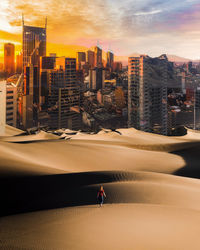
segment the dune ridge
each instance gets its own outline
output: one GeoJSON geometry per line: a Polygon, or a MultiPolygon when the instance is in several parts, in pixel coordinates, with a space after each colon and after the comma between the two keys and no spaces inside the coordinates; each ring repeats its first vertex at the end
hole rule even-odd
{"type": "Polygon", "coordinates": [[[6,196],[2,196],[1,215],[7,215],[15,213],[40,210],[53,208],[75,206],[91,205],[97,202],[95,194],[98,191],[99,185],[104,185],[107,195],[106,203],[133,203],[156,204],[160,204],[170,206],[176,206],[196,210],[200,210],[200,184],[198,180],[194,179],[184,178],[163,174],[135,171],[131,172],[115,171],[105,171],[101,172],[90,172],[53,175],[5,178],[1,180],[0,186],[1,190],[7,190],[6,196]],[[67,193],[69,189],[71,193],[67,193]]]}
{"type": "Polygon", "coordinates": [[[188,129],[187,135],[179,137],[169,137],[147,133],[133,129],[119,129],[115,131],[103,130],[96,134],[89,134],[72,131],[60,131],[61,137],[42,131],[35,135],[24,135],[22,131],[12,131],[8,126],[6,135],[0,136],[0,190],[2,190],[1,198],[0,229],[0,248],[5,249],[125,249],[200,249],[198,238],[200,230],[200,158],[199,154],[200,146],[200,133],[188,129]],[[98,208],[96,195],[100,185],[103,185],[107,196],[103,208],[98,208]],[[101,234],[103,239],[99,245],[98,234],[101,234]]]}

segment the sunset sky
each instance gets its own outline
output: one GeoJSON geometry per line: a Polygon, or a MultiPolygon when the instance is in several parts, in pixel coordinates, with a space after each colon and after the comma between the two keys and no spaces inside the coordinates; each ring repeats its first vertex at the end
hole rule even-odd
{"type": "Polygon", "coordinates": [[[44,26],[46,15],[48,19],[48,28],[47,32],[48,46],[48,51],[53,52],[53,50],[59,54],[65,55],[70,53],[71,46],[65,45],[74,45],[75,49],[80,48],[75,45],[90,47],[96,44],[98,39],[104,50],[111,48],[117,55],[129,55],[135,52],[157,56],[163,53],[172,54],[193,59],[200,59],[200,0],[33,0],[0,0],[0,57],[3,57],[3,43],[8,42],[14,42],[16,45],[16,50],[19,51],[21,44],[21,16],[23,11],[26,25],[33,25],[44,26]]]}

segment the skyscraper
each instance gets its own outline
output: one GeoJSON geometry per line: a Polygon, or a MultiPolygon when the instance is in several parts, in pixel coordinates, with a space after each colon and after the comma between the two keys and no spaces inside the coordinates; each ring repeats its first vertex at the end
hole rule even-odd
{"type": "Polygon", "coordinates": [[[191,61],[186,64],[186,69],[188,74],[192,72],[192,69],[193,65],[191,61]]]}
{"type": "Polygon", "coordinates": [[[68,58],[62,57],[60,58],[56,58],[56,62],[55,69],[50,72],[50,78],[49,93],[48,102],[49,104],[48,113],[50,117],[49,122],[49,127],[53,129],[62,128],[67,128],[77,130],[80,128],[80,121],[81,123],[79,110],[80,102],[80,87],[77,82],[76,73],[76,58],[68,58]]]}
{"type": "Polygon", "coordinates": [[[46,26],[43,28],[39,27],[27,26],[23,24],[23,42],[22,46],[23,52],[23,67],[27,66],[31,64],[35,66],[39,66],[39,58],[42,56],[46,56],[46,26]]]}
{"type": "Polygon", "coordinates": [[[89,88],[92,90],[97,90],[102,89],[104,84],[105,78],[105,70],[101,68],[94,68],[89,70],[89,88]]]}
{"type": "Polygon", "coordinates": [[[46,111],[46,110],[48,107],[48,103],[49,87],[50,73],[55,67],[56,57],[52,56],[46,56],[44,57],[40,57],[40,105],[41,109],[46,111]]]}
{"type": "Polygon", "coordinates": [[[23,103],[23,116],[22,120],[23,126],[25,129],[30,128],[34,126],[37,126],[38,122],[39,98],[39,68],[36,66],[31,65],[29,66],[24,67],[24,74],[23,103]]]}
{"type": "Polygon", "coordinates": [[[0,81],[0,108],[1,106],[0,111],[0,136],[2,133],[3,135],[5,131],[6,115],[6,81],[0,81]]]}
{"type": "Polygon", "coordinates": [[[77,66],[77,70],[81,70],[83,65],[86,63],[86,53],[84,52],[77,52],[76,59],[77,66]]]}
{"type": "Polygon", "coordinates": [[[24,76],[23,93],[23,97],[21,98],[22,102],[21,104],[23,108],[22,116],[21,120],[24,128],[29,128],[33,126],[38,126],[38,114],[40,107],[40,97],[41,93],[40,76],[40,57],[46,56],[46,24],[44,28],[39,27],[27,26],[23,24],[23,42],[22,46],[23,56],[23,72],[24,76]]]}
{"type": "Polygon", "coordinates": [[[94,51],[95,55],[94,66],[98,68],[102,68],[102,49],[100,47],[96,46],[95,47],[94,51]]]}
{"type": "Polygon", "coordinates": [[[87,58],[86,59],[89,66],[89,68],[93,68],[94,66],[95,55],[94,51],[88,50],[86,56],[87,54],[87,58]]]}
{"type": "Polygon", "coordinates": [[[122,62],[113,62],[113,70],[114,72],[118,72],[122,71],[122,62]]]}
{"type": "Polygon", "coordinates": [[[134,127],[137,129],[148,132],[154,132],[166,135],[167,133],[167,87],[168,67],[168,63],[167,56],[163,55],[157,58],[151,58],[147,56],[133,57],[129,57],[128,66],[128,123],[129,127],[134,127]]]}
{"type": "Polygon", "coordinates": [[[22,72],[23,58],[22,53],[21,53],[17,55],[16,58],[16,73],[21,74],[22,72]]]}
{"type": "Polygon", "coordinates": [[[10,125],[11,126],[16,127],[17,117],[17,88],[14,84],[10,83],[7,83],[6,86],[6,124],[10,125]]]}
{"type": "Polygon", "coordinates": [[[113,68],[114,58],[114,54],[110,51],[108,51],[107,54],[107,66],[112,72],[113,68]]]}
{"type": "Polygon", "coordinates": [[[9,76],[13,75],[15,72],[15,48],[14,44],[9,43],[5,43],[7,44],[4,44],[4,70],[7,74],[9,76]]]}

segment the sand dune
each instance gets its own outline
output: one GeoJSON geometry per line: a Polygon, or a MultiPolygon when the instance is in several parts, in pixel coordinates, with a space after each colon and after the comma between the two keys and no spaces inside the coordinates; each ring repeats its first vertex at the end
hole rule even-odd
{"type": "Polygon", "coordinates": [[[0,164],[0,172],[5,165],[7,169],[11,169],[14,165],[9,162],[14,160],[14,164],[18,169],[17,171],[25,167],[28,171],[30,164],[41,166],[43,167],[35,169],[35,174],[48,168],[56,169],[68,172],[74,172],[118,170],[127,171],[140,170],[171,173],[185,166],[185,162],[183,158],[174,154],[169,154],[164,152],[148,151],[135,149],[121,145],[113,145],[106,142],[98,143],[79,141],[75,140],[70,141],[60,140],[61,141],[56,140],[48,142],[47,141],[36,143],[25,144],[19,143],[19,144],[8,142],[0,142],[0,149],[1,147],[0,155],[3,159],[0,164]]]}
{"type": "Polygon", "coordinates": [[[13,136],[17,135],[22,134],[25,132],[21,130],[11,126],[7,125],[6,125],[5,129],[5,133],[0,135],[0,139],[5,136],[5,137],[9,136],[13,136]]]}
{"type": "Polygon", "coordinates": [[[1,196],[0,249],[200,249],[198,238],[200,229],[200,165],[200,133],[188,129],[187,135],[180,137],[169,137],[142,132],[134,129],[120,129],[116,131],[104,130],[97,134],[88,134],[80,132],[65,131],[60,137],[43,131],[35,135],[23,135],[21,131],[14,131],[14,135],[8,128],[7,133],[0,137],[0,190],[4,190],[1,196]],[[100,184],[103,184],[107,195],[103,209],[97,206],[96,195],[100,184]],[[60,140],[66,136],[67,140],[60,140]],[[26,213],[19,215],[11,214],[26,213]]]}
{"type": "Polygon", "coordinates": [[[110,171],[104,171],[102,172],[87,172],[81,173],[39,176],[35,176],[1,179],[0,186],[1,190],[7,190],[7,195],[1,198],[2,203],[1,207],[2,215],[13,214],[11,213],[30,211],[60,207],[70,206],[91,205],[96,203],[96,195],[98,190],[99,184],[103,184],[107,193],[106,203],[133,203],[156,204],[171,206],[175,206],[195,210],[200,210],[200,184],[198,180],[171,176],[164,174],[158,174],[138,171],[134,172],[110,171]],[[15,185],[14,189],[10,188],[15,185]]]}
{"type": "Polygon", "coordinates": [[[41,131],[36,134],[30,135],[21,135],[10,137],[11,136],[7,137],[5,137],[1,138],[0,136],[0,140],[3,141],[12,142],[25,143],[37,141],[39,142],[42,141],[46,141],[62,139],[60,137],[49,133],[43,132],[45,131],[41,131]]]}
{"type": "Polygon", "coordinates": [[[3,218],[1,221],[0,235],[1,233],[1,247],[4,249],[47,249],[51,250],[64,249],[129,249],[146,250],[150,249],[157,250],[178,250],[176,249],[186,250],[190,249],[197,250],[200,248],[199,238],[200,220],[200,213],[195,211],[157,205],[125,204],[115,205],[108,205],[100,209],[95,206],[89,206],[63,209],[59,209],[3,218]]]}
{"type": "Polygon", "coordinates": [[[190,139],[195,140],[200,140],[200,131],[194,130],[187,128],[187,134],[181,137],[183,139],[187,139],[192,140],[190,139]]]}
{"type": "Polygon", "coordinates": [[[81,141],[82,139],[85,143],[89,143],[92,141],[97,144],[102,143],[102,142],[107,144],[114,145],[119,145],[133,148],[137,149],[154,151],[171,152],[199,145],[200,141],[200,135],[198,140],[194,132],[189,131],[190,135],[179,137],[169,137],[155,134],[147,133],[132,128],[128,129],[119,129],[115,132],[111,131],[101,131],[97,134],[89,135],[91,134],[86,134],[79,132],[75,135],[71,135],[71,140],[76,140],[81,141]]]}

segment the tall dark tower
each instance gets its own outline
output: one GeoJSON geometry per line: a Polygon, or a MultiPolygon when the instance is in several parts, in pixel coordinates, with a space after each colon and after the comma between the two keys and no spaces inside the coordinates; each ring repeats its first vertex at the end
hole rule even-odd
{"type": "Polygon", "coordinates": [[[9,43],[5,43],[7,44],[4,44],[4,69],[8,76],[9,76],[15,73],[15,48],[14,44],[9,43]]]}
{"type": "Polygon", "coordinates": [[[107,66],[112,72],[113,68],[114,58],[114,54],[110,51],[108,51],[107,54],[107,66]]]}
{"type": "Polygon", "coordinates": [[[23,67],[28,66],[31,64],[35,66],[39,66],[40,60],[39,58],[42,56],[46,56],[46,28],[47,22],[45,22],[45,27],[43,28],[39,27],[29,26],[24,25],[24,20],[23,22],[23,42],[22,46],[23,54],[23,67]]]}
{"type": "Polygon", "coordinates": [[[46,33],[47,21],[45,21],[45,28],[24,25],[24,20],[22,16],[23,36],[23,42],[22,46],[23,58],[23,78],[24,76],[23,85],[23,93],[22,100],[23,112],[21,120],[22,120],[23,128],[27,129],[28,128],[38,125],[38,120],[40,108],[41,91],[40,76],[40,57],[46,56],[46,33]]]}
{"type": "Polygon", "coordinates": [[[102,68],[102,50],[99,45],[98,43],[97,47],[96,45],[94,49],[95,57],[95,67],[100,68],[102,68]]]}

